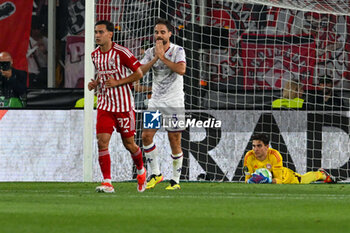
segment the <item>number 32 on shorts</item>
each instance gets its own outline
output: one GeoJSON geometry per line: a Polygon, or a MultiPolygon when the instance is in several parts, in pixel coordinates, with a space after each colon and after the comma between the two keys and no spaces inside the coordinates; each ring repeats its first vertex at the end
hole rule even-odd
{"type": "Polygon", "coordinates": [[[118,124],[120,129],[121,128],[130,128],[130,119],[128,118],[117,118],[118,124]]]}

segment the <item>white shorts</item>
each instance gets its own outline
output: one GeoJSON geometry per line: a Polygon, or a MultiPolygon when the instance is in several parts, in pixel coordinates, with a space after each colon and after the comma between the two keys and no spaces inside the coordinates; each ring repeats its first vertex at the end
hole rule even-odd
{"type": "Polygon", "coordinates": [[[182,131],[186,129],[185,124],[185,111],[184,102],[181,100],[163,101],[155,100],[151,98],[152,99],[149,99],[148,107],[148,111],[154,111],[159,110],[159,111],[162,115],[162,120],[163,122],[162,127],[166,129],[168,131],[176,132],[177,131],[182,131]]]}

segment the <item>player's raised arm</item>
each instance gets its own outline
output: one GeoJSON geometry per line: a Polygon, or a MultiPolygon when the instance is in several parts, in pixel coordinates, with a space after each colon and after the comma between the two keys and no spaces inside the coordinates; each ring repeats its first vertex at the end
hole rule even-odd
{"type": "Polygon", "coordinates": [[[184,75],[186,71],[186,63],[184,62],[178,62],[176,63],[169,60],[165,57],[165,53],[163,44],[162,40],[158,40],[156,41],[155,52],[156,56],[159,57],[160,60],[174,72],[175,72],[181,75],[184,75]]]}
{"type": "MultiPolygon", "coordinates": [[[[153,58],[151,58],[151,55],[147,53],[146,53],[145,57],[141,61],[141,65],[142,63],[141,67],[140,67],[144,75],[145,74],[152,68],[152,67],[157,61],[159,59],[158,56],[153,56],[153,58]]],[[[150,50],[149,53],[151,53],[150,50]]]]}

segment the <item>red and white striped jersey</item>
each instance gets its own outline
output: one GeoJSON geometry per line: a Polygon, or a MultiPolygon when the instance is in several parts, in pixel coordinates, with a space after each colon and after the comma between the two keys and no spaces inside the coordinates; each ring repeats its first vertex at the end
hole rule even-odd
{"type": "Polygon", "coordinates": [[[95,66],[95,68],[98,74],[98,78],[100,82],[98,90],[98,101],[97,108],[107,111],[114,112],[128,112],[134,108],[134,100],[131,88],[133,87],[131,83],[124,85],[116,87],[110,88],[106,88],[105,83],[109,78],[113,78],[119,80],[127,77],[130,73],[129,69],[134,72],[140,67],[140,63],[130,51],[126,48],[113,42],[112,48],[107,52],[102,52],[99,46],[91,53],[92,60],[95,66]]]}

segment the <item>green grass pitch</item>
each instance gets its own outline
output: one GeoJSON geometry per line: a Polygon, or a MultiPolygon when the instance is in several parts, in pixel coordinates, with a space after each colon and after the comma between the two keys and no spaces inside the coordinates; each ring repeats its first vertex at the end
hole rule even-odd
{"type": "Polygon", "coordinates": [[[116,193],[112,194],[94,193],[96,183],[17,183],[2,182],[0,186],[0,233],[30,233],[53,232],[66,233],[114,232],[141,233],[155,232],[198,233],[211,232],[216,233],[235,232],[239,233],[290,232],[318,232],[350,232],[350,185],[346,184],[274,185],[263,184],[259,185],[251,185],[239,183],[181,183],[182,190],[170,191],[165,190],[166,182],[161,183],[152,190],[147,190],[143,193],[137,193],[135,182],[127,182],[115,183],[116,193]]]}

